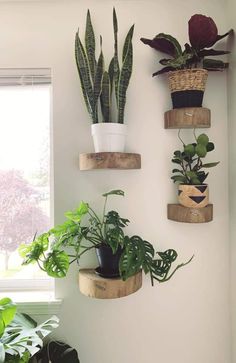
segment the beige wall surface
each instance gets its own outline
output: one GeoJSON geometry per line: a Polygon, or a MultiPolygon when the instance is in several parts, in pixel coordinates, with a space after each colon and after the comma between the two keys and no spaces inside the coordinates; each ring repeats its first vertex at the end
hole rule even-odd
{"type": "MultiPolygon", "coordinates": [[[[187,21],[195,12],[213,16],[222,34],[228,28],[225,16],[225,4],[219,0],[133,1],[80,1],[9,2],[0,4],[0,67],[51,67],[53,76],[53,114],[55,197],[55,223],[61,222],[65,211],[78,205],[81,199],[92,203],[98,211],[102,201],[101,193],[118,187],[125,191],[125,198],[115,198],[110,201],[110,207],[119,210],[121,215],[132,220],[128,230],[130,234],[137,234],[152,242],[156,249],[175,248],[178,252],[180,261],[186,261],[194,252],[195,256],[193,263],[178,272],[170,282],[152,287],[148,278],[144,278],[143,288],[135,294],[122,299],[112,300],[94,300],[81,295],[77,285],[77,266],[72,268],[67,278],[57,282],[57,295],[64,300],[60,315],[61,322],[57,336],[77,348],[82,363],[151,363],[155,362],[176,363],[230,363],[229,294],[228,187],[227,94],[226,73],[209,74],[204,105],[212,110],[212,127],[207,131],[210,138],[215,142],[216,150],[209,161],[220,161],[220,165],[214,169],[209,177],[210,199],[214,204],[214,222],[199,225],[178,223],[167,220],[166,205],[176,200],[176,188],[169,179],[172,167],[170,160],[173,152],[178,147],[177,130],[164,130],[163,125],[163,113],[172,107],[165,78],[155,79],[150,76],[158,67],[157,55],[139,41],[140,37],[151,37],[160,32],[172,33],[183,43],[187,41],[187,21]],[[83,103],[74,58],[74,36],[78,26],[84,31],[86,9],[90,8],[96,34],[102,34],[106,60],[110,58],[113,50],[112,5],[116,7],[122,40],[131,24],[135,22],[134,47],[134,71],[129,90],[126,112],[126,120],[129,130],[127,151],[142,153],[142,169],[134,171],[105,170],[86,172],[79,172],[78,157],[80,152],[89,152],[93,150],[90,132],[90,122],[83,103]]],[[[96,266],[95,256],[91,254],[82,261],[81,266],[96,266]]],[[[186,130],[182,135],[187,142],[192,140],[192,130],[186,130]]]]}
{"type": "MultiPolygon", "coordinates": [[[[235,242],[236,232],[236,225],[235,221],[236,215],[236,195],[234,191],[235,190],[236,176],[236,147],[235,145],[236,129],[235,121],[236,117],[236,99],[235,95],[236,89],[236,76],[235,71],[236,63],[236,59],[235,36],[229,40],[229,47],[232,51],[230,58],[230,67],[228,73],[228,99],[229,139],[229,173],[230,217],[230,239],[231,273],[231,310],[232,344],[232,363],[236,363],[236,308],[235,310],[236,302],[236,287],[235,289],[236,273],[235,261],[236,255],[236,246],[235,242]]],[[[227,11],[229,28],[236,30],[236,4],[234,0],[228,0],[228,6],[227,11]]]]}

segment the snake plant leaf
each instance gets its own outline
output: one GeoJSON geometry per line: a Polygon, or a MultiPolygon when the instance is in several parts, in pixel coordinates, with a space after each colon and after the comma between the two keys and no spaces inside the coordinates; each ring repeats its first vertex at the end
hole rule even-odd
{"type": "Polygon", "coordinates": [[[133,24],[128,32],[124,43],[122,55],[122,62],[124,62],[128,49],[130,42],[132,41],[134,29],[134,24],[133,24]]]}
{"type": "Polygon", "coordinates": [[[77,66],[81,84],[83,94],[87,108],[88,111],[91,116],[94,123],[98,122],[97,121],[95,117],[94,106],[93,89],[90,76],[88,60],[87,59],[85,51],[80,39],[79,36],[78,32],[76,33],[75,48],[75,53],[77,66]]]}
{"type": "Polygon", "coordinates": [[[92,115],[92,110],[90,105],[88,101],[87,91],[85,87],[84,80],[81,73],[78,59],[79,59],[78,51],[79,47],[78,45],[79,41],[78,38],[78,34],[76,34],[75,43],[75,56],[77,68],[79,76],[82,92],[86,107],[88,112],[91,117],[92,115]]]}
{"type": "Polygon", "coordinates": [[[96,109],[97,107],[98,99],[99,99],[102,89],[102,82],[104,70],[104,59],[102,49],[96,66],[96,68],[94,80],[94,105],[96,109]]]}
{"type": "Polygon", "coordinates": [[[112,96],[113,89],[114,73],[114,57],[113,57],[110,62],[108,70],[110,80],[111,94],[112,96]]]}
{"type": "Polygon", "coordinates": [[[89,65],[89,66],[92,79],[93,81],[95,77],[96,62],[95,53],[95,37],[89,9],[87,12],[86,24],[85,37],[85,47],[89,65]]]}
{"type": "Polygon", "coordinates": [[[117,106],[118,108],[118,88],[120,73],[120,69],[118,55],[118,25],[116,13],[115,8],[113,8],[113,21],[114,39],[114,77],[115,89],[115,93],[117,106]]]}
{"type": "Polygon", "coordinates": [[[121,69],[118,87],[118,123],[124,123],[124,113],[126,101],[126,94],[130,79],[132,74],[133,58],[133,52],[132,41],[130,40],[127,53],[121,69]]]}
{"type": "Polygon", "coordinates": [[[109,74],[106,70],[103,75],[102,84],[101,103],[101,109],[103,117],[103,121],[106,122],[111,122],[110,118],[111,106],[111,90],[109,74]]]}
{"type": "Polygon", "coordinates": [[[156,50],[169,55],[175,58],[176,57],[180,56],[182,53],[182,49],[180,44],[177,40],[177,39],[172,36],[168,34],[162,33],[157,34],[153,39],[141,38],[141,40],[144,44],[148,45],[156,50]]]}
{"type": "Polygon", "coordinates": [[[101,196],[106,197],[110,195],[115,195],[124,196],[124,191],[120,190],[112,190],[112,191],[105,193],[101,196]]]}
{"type": "Polygon", "coordinates": [[[61,278],[65,277],[69,268],[69,259],[68,255],[64,252],[55,250],[50,253],[47,258],[44,262],[44,268],[47,272],[48,275],[52,277],[61,278]]]}

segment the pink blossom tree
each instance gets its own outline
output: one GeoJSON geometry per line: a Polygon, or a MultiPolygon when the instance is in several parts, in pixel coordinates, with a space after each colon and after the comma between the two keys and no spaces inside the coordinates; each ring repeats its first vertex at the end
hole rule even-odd
{"type": "Polygon", "coordinates": [[[41,233],[49,228],[49,219],[39,207],[40,197],[40,193],[25,179],[23,177],[19,171],[13,170],[8,171],[0,171],[0,250],[5,256],[5,269],[8,270],[8,263],[10,255],[22,242],[26,243],[32,240],[35,233],[41,233]]]}

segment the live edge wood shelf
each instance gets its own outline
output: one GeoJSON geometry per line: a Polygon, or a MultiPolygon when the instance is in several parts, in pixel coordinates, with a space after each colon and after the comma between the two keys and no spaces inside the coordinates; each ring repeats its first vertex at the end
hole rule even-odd
{"type": "Polygon", "coordinates": [[[110,152],[100,152],[98,153],[84,153],[80,154],[80,170],[106,169],[122,169],[120,170],[129,169],[141,169],[141,154],[132,153],[110,152]]]}
{"type": "Polygon", "coordinates": [[[169,219],[177,222],[194,223],[202,223],[209,222],[213,220],[213,205],[209,203],[206,207],[202,208],[188,208],[183,206],[179,204],[168,204],[167,212],[168,218],[169,219]]]}
{"type": "Polygon", "coordinates": [[[187,108],[173,109],[166,112],[165,111],[164,120],[164,125],[165,129],[169,129],[190,128],[209,128],[211,125],[211,113],[209,109],[201,107],[197,107],[199,108],[187,108]]]}
{"type": "Polygon", "coordinates": [[[94,269],[80,269],[79,274],[79,286],[81,293],[89,297],[101,299],[112,299],[124,297],[136,292],[141,288],[142,284],[142,271],[124,281],[119,278],[105,278],[101,277],[96,274],[94,269]]]}

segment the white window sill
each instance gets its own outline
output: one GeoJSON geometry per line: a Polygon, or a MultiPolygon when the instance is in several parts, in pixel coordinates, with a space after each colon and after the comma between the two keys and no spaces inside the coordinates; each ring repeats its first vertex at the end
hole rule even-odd
{"type": "Polygon", "coordinates": [[[22,291],[20,292],[4,292],[4,296],[10,297],[17,305],[19,312],[24,313],[31,315],[47,315],[58,314],[60,311],[62,300],[58,299],[55,299],[53,292],[49,291],[30,291],[32,292],[26,291],[26,292],[22,291]]]}

